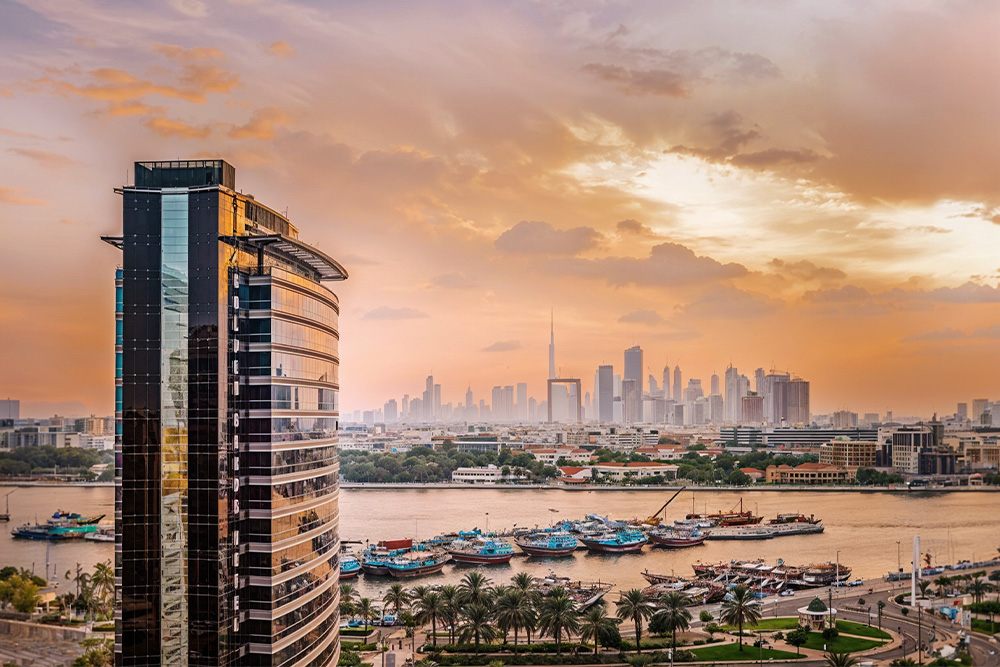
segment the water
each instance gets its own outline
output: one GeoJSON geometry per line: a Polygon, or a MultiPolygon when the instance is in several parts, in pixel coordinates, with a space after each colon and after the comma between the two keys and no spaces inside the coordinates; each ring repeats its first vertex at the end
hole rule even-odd
{"type": "MultiPolygon", "coordinates": [[[[689,549],[671,551],[647,548],[640,554],[606,555],[579,551],[571,557],[554,559],[516,558],[508,565],[481,568],[495,583],[505,583],[519,570],[539,576],[552,572],[575,579],[613,582],[620,589],[646,585],[642,570],[691,576],[691,563],[756,558],[800,564],[835,561],[839,550],[840,561],[853,569],[852,577],[877,578],[897,568],[897,540],[900,566],[910,569],[913,534],[922,536],[922,553],[931,553],[935,563],[951,563],[963,559],[984,560],[995,555],[1000,544],[1000,495],[993,493],[891,493],[747,491],[682,493],[667,510],[668,519],[676,519],[691,511],[693,496],[697,511],[730,509],[743,498],[744,506],[770,518],[779,513],[797,512],[822,518],[826,529],[823,534],[793,536],[750,542],[710,541],[689,549]]],[[[341,539],[359,541],[429,536],[474,527],[496,529],[517,526],[546,526],[555,521],[597,513],[621,519],[648,516],[674,492],[622,491],[526,491],[491,489],[345,489],[341,491],[341,539]]],[[[113,516],[113,488],[40,488],[22,488],[11,496],[11,527],[46,517],[57,509],[113,516]]],[[[0,562],[45,572],[46,544],[50,544],[49,558],[59,576],[79,563],[89,568],[98,562],[113,558],[113,544],[82,541],[47,543],[13,539],[6,529],[0,537],[0,562]]],[[[455,583],[473,567],[448,565],[442,573],[403,583],[455,583]]],[[[392,580],[362,576],[352,581],[361,594],[378,597],[392,580]]]]}

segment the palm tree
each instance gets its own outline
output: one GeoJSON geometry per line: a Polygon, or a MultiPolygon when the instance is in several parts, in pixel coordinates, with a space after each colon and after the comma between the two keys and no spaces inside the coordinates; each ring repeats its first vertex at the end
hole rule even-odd
{"type": "Polygon", "coordinates": [[[449,625],[449,643],[455,644],[455,630],[457,623],[458,616],[461,606],[461,593],[458,587],[454,585],[444,585],[439,591],[443,605],[442,617],[449,625]]]}
{"type": "Polygon", "coordinates": [[[430,620],[432,627],[432,644],[436,648],[436,622],[438,618],[444,616],[446,604],[440,593],[432,591],[430,591],[416,600],[417,620],[422,624],[430,620]]]}
{"type": "Polygon", "coordinates": [[[606,611],[603,604],[594,604],[583,616],[580,621],[581,640],[585,642],[593,640],[594,644],[594,655],[598,655],[600,635],[615,626],[615,622],[606,615],[606,611]]]}
{"type": "Polygon", "coordinates": [[[490,586],[492,582],[486,577],[482,573],[473,571],[467,574],[463,577],[459,586],[462,601],[467,604],[480,604],[487,607],[491,599],[490,586]]]}
{"type": "MultiPolygon", "coordinates": [[[[513,587],[523,591],[527,594],[529,601],[531,605],[537,607],[540,600],[540,595],[533,577],[528,572],[520,572],[512,578],[513,587]]],[[[534,623],[530,626],[525,628],[527,638],[527,642],[530,646],[532,633],[534,627],[534,623]]]]}
{"type": "Polygon", "coordinates": [[[973,596],[975,602],[980,602],[983,595],[991,589],[991,585],[977,577],[969,583],[966,591],[973,596]]]}
{"type": "Polygon", "coordinates": [[[925,580],[918,583],[918,589],[919,587],[921,597],[927,597],[927,592],[931,585],[931,582],[925,580]]]}
{"type": "Polygon", "coordinates": [[[1000,602],[1000,570],[995,570],[989,574],[988,578],[993,584],[995,590],[997,590],[997,601],[1000,602]]]}
{"type": "Polygon", "coordinates": [[[356,594],[355,590],[352,584],[344,582],[339,584],[340,592],[340,598],[339,611],[342,616],[354,616],[356,609],[353,599],[356,594]]]}
{"type": "Polygon", "coordinates": [[[357,607],[357,611],[363,618],[365,625],[365,630],[369,631],[369,620],[373,620],[375,615],[375,608],[371,599],[363,596],[359,601],[357,607]]]}
{"type": "Polygon", "coordinates": [[[96,564],[90,579],[91,586],[97,596],[99,603],[100,613],[107,616],[109,608],[113,608],[115,590],[114,571],[109,560],[101,563],[96,564]]]}
{"type": "Polygon", "coordinates": [[[741,584],[734,587],[723,601],[720,614],[720,619],[724,623],[737,626],[739,633],[739,651],[743,651],[743,623],[755,624],[761,619],[761,612],[759,603],[755,595],[747,586],[741,584]]]}
{"type": "Polygon", "coordinates": [[[676,591],[672,591],[661,600],[661,609],[654,614],[655,617],[659,617],[671,629],[672,637],[672,646],[676,647],[676,633],[678,629],[682,630],[687,630],[690,626],[690,622],[692,617],[690,612],[687,608],[687,599],[680,593],[676,591]]]}
{"type": "Polygon", "coordinates": [[[938,577],[933,581],[934,585],[938,587],[938,593],[939,597],[943,597],[945,594],[945,588],[949,585],[951,581],[949,577],[943,575],[938,577]]]}
{"type": "Polygon", "coordinates": [[[460,640],[467,643],[470,638],[474,639],[476,656],[479,656],[481,640],[492,641],[497,634],[491,623],[491,613],[485,604],[477,602],[466,605],[461,611],[462,621],[460,627],[461,631],[460,640]]]}
{"type": "Polygon", "coordinates": [[[857,659],[847,652],[828,652],[824,655],[826,667],[854,667],[858,663],[857,659]]]}
{"type": "Polygon", "coordinates": [[[425,585],[417,585],[412,588],[409,592],[409,596],[411,600],[416,600],[424,596],[430,589],[425,585]]]}
{"type": "Polygon", "coordinates": [[[552,635],[556,643],[557,654],[561,656],[561,639],[564,632],[568,634],[579,631],[579,624],[578,615],[573,602],[561,589],[557,589],[542,600],[538,617],[540,633],[552,635]]]}
{"type": "Polygon", "coordinates": [[[533,627],[535,620],[535,615],[529,594],[520,588],[512,587],[496,598],[495,605],[495,614],[497,626],[505,633],[512,630],[514,635],[514,655],[517,655],[518,637],[518,629],[533,627]]]}
{"type": "Polygon", "coordinates": [[[881,629],[882,616],[882,612],[887,603],[883,600],[878,600],[877,604],[878,612],[878,619],[879,629],[881,629]]]}
{"type": "Polygon", "coordinates": [[[641,651],[641,634],[643,621],[650,618],[654,611],[653,606],[642,590],[633,588],[620,594],[616,611],[618,618],[625,620],[629,619],[634,622],[637,653],[641,651]]]}
{"type": "Polygon", "coordinates": [[[410,601],[410,595],[401,583],[393,583],[383,598],[383,603],[393,608],[394,612],[398,615],[401,609],[407,606],[410,601]]]}

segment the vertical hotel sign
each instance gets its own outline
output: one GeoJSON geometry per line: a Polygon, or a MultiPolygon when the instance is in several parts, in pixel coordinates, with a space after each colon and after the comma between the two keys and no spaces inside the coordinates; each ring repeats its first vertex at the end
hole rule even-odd
{"type": "Polygon", "coordinates": [[[229,533],[231,548],[230,571],[232,575],[232,597],[233,633],[238,632],[240,624],[240,597],[239,570],[240,548],[240,452],[243,440],[241,436],[241,409],[245,403],[241,393],[240,354],[241,350],[240,325],[243,318],[240,301],[240,288],[246,279],[240,272],[234,270],[229,273],[231,287],[229,315],[229,356],[229,427],[230,441],[227,448],[228,466],[231,483],[229,533]]]}

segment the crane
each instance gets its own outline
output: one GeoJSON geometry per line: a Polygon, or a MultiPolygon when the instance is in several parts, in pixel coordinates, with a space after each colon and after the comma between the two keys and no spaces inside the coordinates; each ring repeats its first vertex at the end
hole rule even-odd
{"type": "Polygon", "coordinates": [[[659,525],[661,520],[659,515],[678,495],[686,489],[685,485],[675,493],[655,512],[644,520],[644,523],[650,525],[659,525]]]}

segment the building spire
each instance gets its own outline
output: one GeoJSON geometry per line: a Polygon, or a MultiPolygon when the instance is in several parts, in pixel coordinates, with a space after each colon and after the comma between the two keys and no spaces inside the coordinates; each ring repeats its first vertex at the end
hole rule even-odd
{"type": "Polygon", "coordinates": [[[549,379],[556,379],[555,360],[554,322],[554,308],[552,308],[550,316],[551,317],[550,326],[549,364],[549,379]]]}

